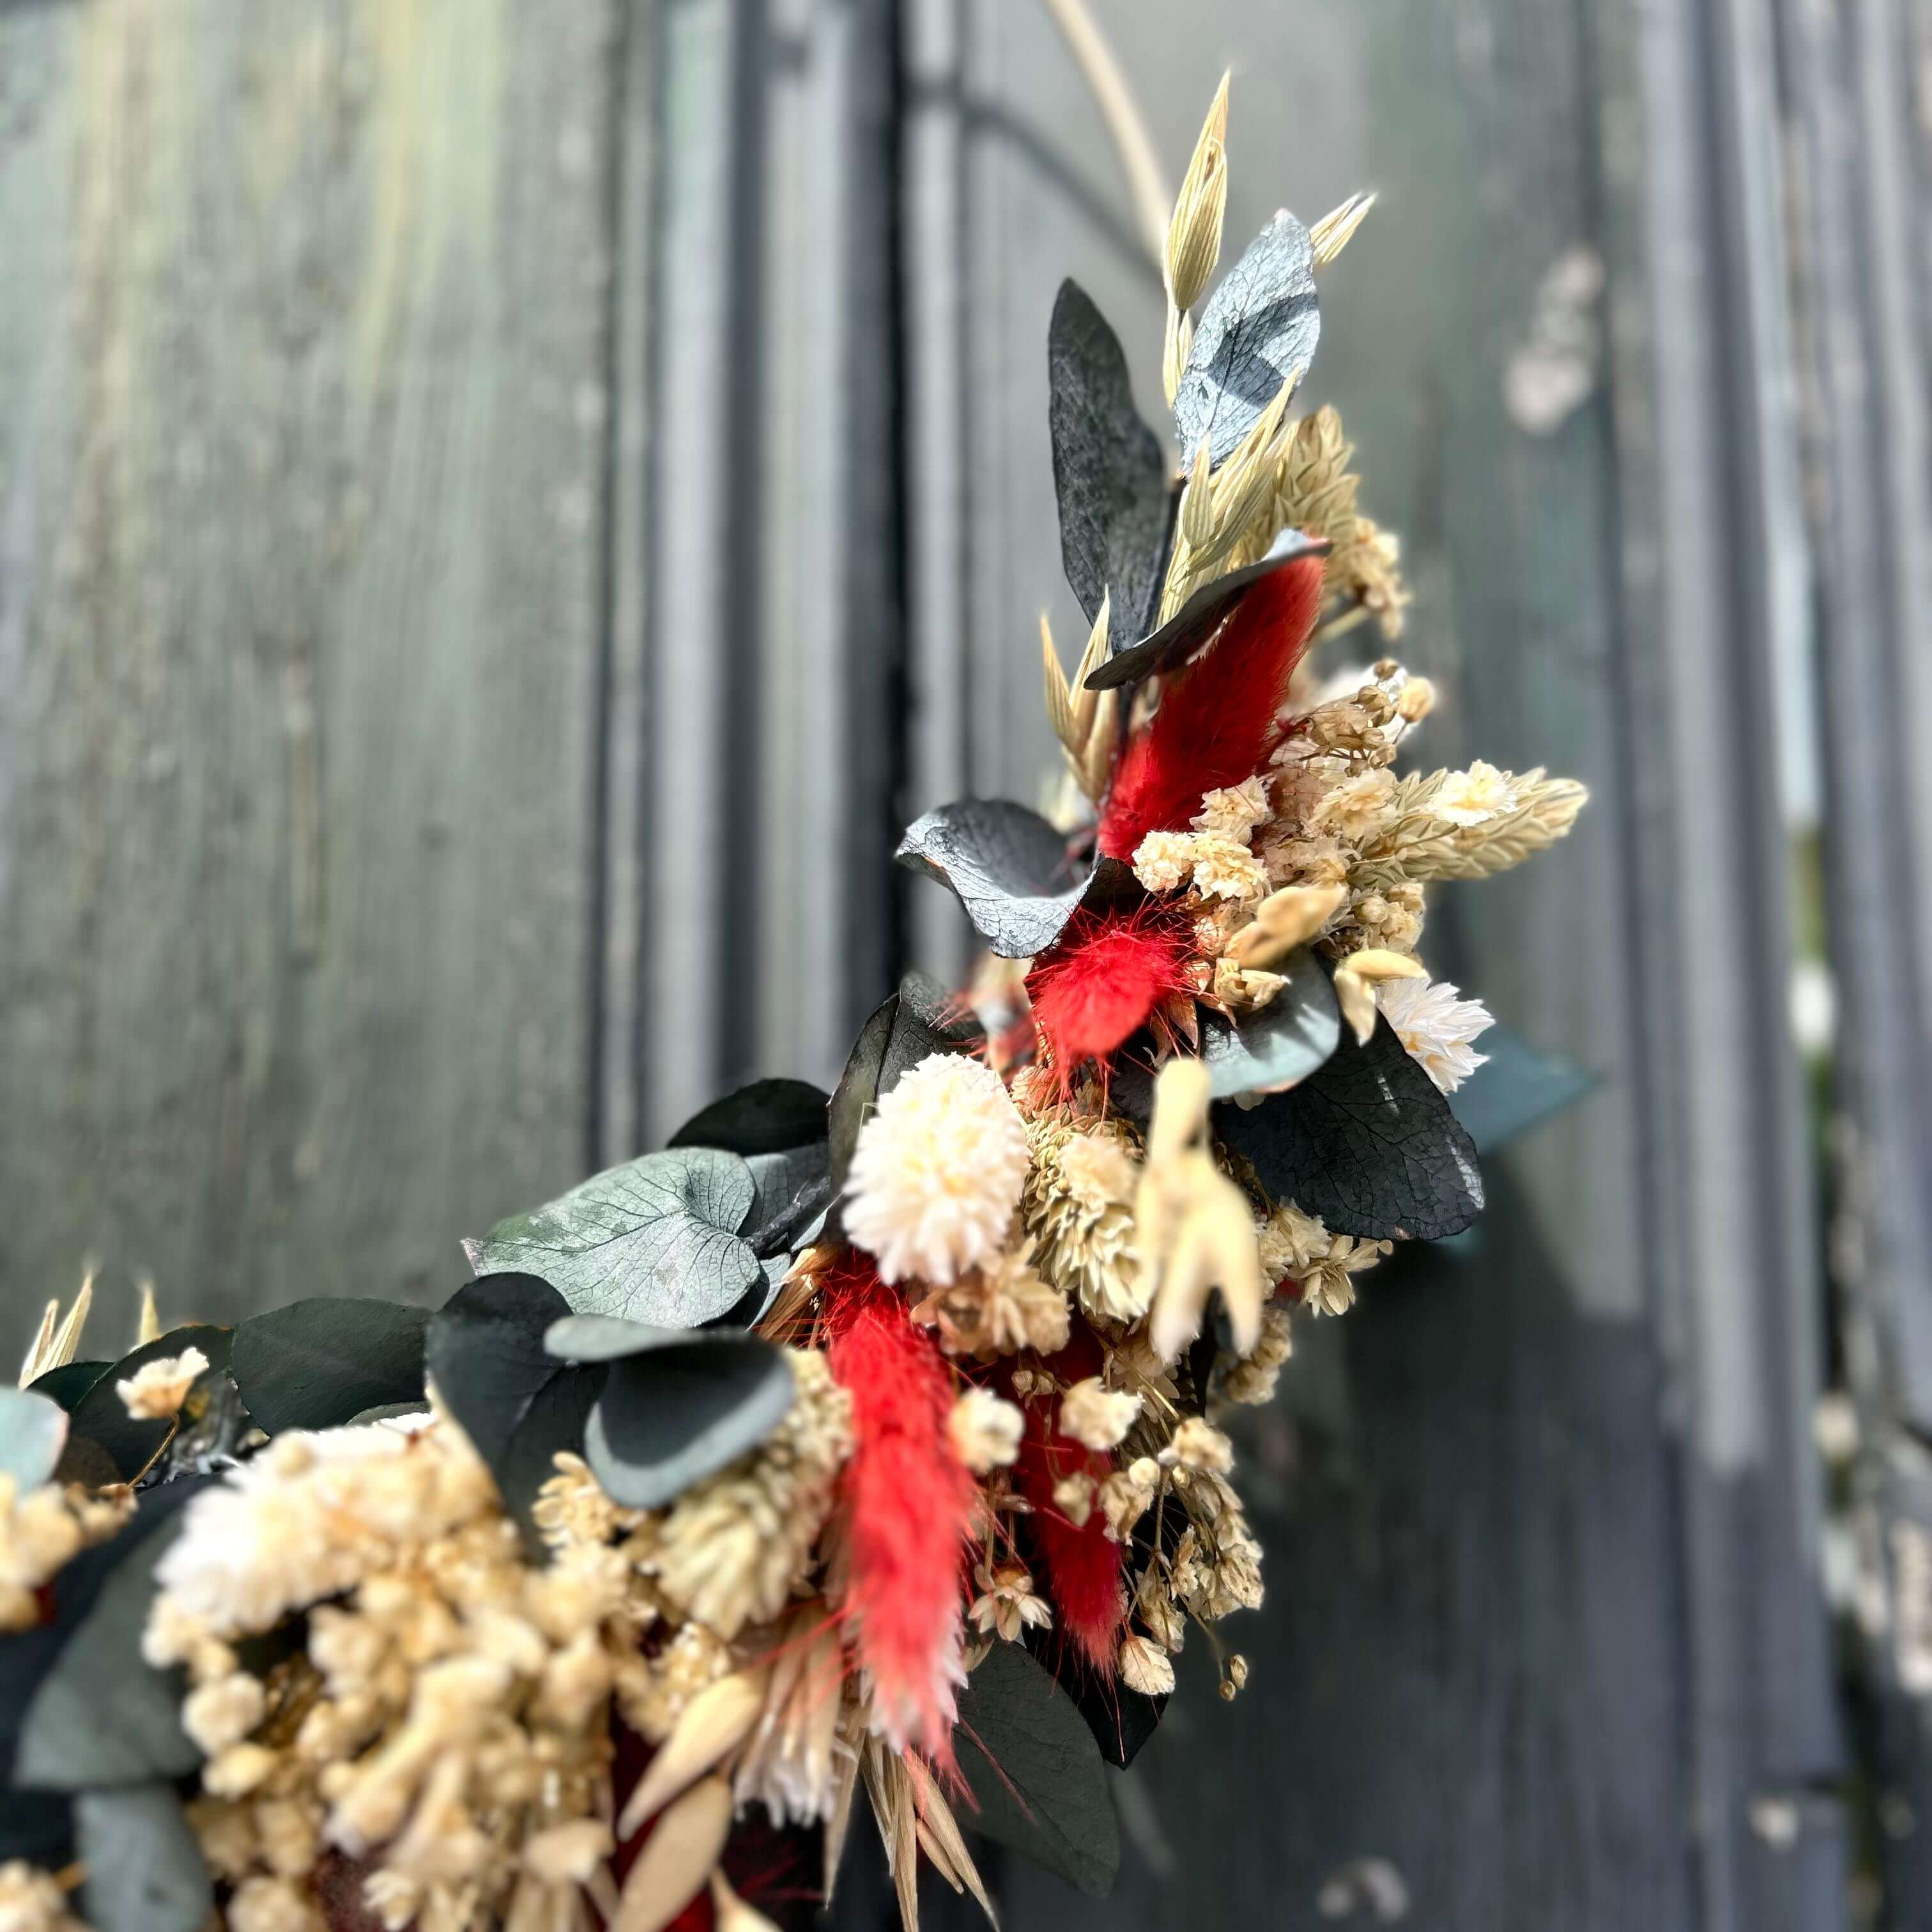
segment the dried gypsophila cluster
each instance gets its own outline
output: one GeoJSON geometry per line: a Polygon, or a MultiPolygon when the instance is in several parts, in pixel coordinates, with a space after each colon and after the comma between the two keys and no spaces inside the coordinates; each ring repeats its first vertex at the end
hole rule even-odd
{"type": "Polygon", "coordinates": [[[0,1474],[0,1634],[29,1630],[40,1618],[36,1592],[85,1547],[106,1540],[124,1525],[135,1507],[132,1491],[124,1484],[92,1491],[79,1484],[43,1484],[21,1493],[11,1474],[0,1474]]]}

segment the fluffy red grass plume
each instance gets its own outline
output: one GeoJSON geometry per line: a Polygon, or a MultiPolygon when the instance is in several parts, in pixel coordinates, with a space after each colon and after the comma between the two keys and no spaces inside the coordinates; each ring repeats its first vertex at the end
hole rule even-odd
{"type": "Polygon", "coordinates": [[[1192,989],[1185,968],[1196,949],[1191,920],[1179,908],[1150,902],[1129,910],[1077,911],[1057,944],[1037,958],[1026,981],[1034,1019],[1064,1084],[1070,1083],[1076,1068],[1089,1059],[1104,1059],[1148,1021],[1163,998],[1192,989]]]}
{"type": "Polygon", "coordinates": [[[1207,790],[1236,785],[1263,768],[1274,742],[1277,711],[1319,614],[1324,563],[1319,556],[1286,564],[1256,582],[1242,598],[1205,654],[1163,682],[1160,701],[1149,728],[1127,744],[1120,760],[1101,819],[1098,844],[1102,854],[1128,861],[1148,832],[1186,829],[1207,790]]]}
{"type": "Polygon", "coordinates": [[[950,1736],[962,1667],[966,1542],[976,1496],[974,1481],[953,1454],[946,1427],[955,1395],[951,1374],[932,1336],[911,1321],[903,1298],[880,1282],[869,1258],[849,1250],[820,1279],[830,1369],[852,1397],[855,1447],[841,1478],[847,1565],[843,1609],[854,1626],[857,1657],[872,1682],[875,1710],[898,1746],[916,1745],[942,1766],[950,1762],[950,1736]]]}
{"type": "MultiPolygon", "coordinates": [[[[1124,1616],[1122,1578],[1124,1549],[1106,1534],[1105,1516],[1096,1504],[1084,1525],[1076,1525],[1054,1498],[1055,1485],[1072,1474],[1085,1473],[1097,1484],[1114,1472],[1114,1459],[1060,1433],[1056,1426],[1057,1402],[1036,1400],[1026,1404],[1027,1426],[1016,1472],[1020,1490],[1032,1510],[1024,1520],[1060,1631],[1102,1681],[1112,1682],[1124,1616]]],[[[1070,1383],[1099,1372],[1100,1353],[1091,1336],[1082,1334],[1046,1365],[1058,1380],[1070,1383]]]]}

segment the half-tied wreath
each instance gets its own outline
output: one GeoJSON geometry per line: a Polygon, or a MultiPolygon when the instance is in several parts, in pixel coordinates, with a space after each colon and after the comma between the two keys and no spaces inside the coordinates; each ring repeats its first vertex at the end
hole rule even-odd
{"type": "MultiPolygon", "coordinates": [[[[1312,228],[1278,214],[1209,294],[1225,208],[1225,87],[1204,128],[1168,234],[1164,382],[1184,464],[1177,478],[1135,407],[1119,341],[1076,286],[1062,287],[1048,334],[1052,446],[1066,572],[1091,628],[1072,677],[1046,638],[1046,704],[1067,764],[1060,809],[968,799],[921,817],[899,855],[954,892],[988,951],[963,992],[911,974],[866,1023],[835,1091],[766,1079],[716,1102],[671,1141],[468,1244],[472,1276],[435,1312],[388,1301],[311,1298],[227,1328],[143,1326],[122,1360],[79,1359],[87,1298],[48,1322],[0,1414],[0,1920],[36,1932],[90,1922],[107,1932],[320,1932],[324,1927],[557,1932],[790,1922],[830,1889],[855,1811],[871,1810],[910,1922],[919,1862],[984,1900],[973,1843],[988,1838],[1101,1892],[1118,1857],[1106,1764],[1124,1765],[1156,1726],[1187,1633],[1262,1602],[1262,1555],[1237,1488],[1227,1412],[1268,1400],[1298,1323],[1347,1310],[1359,1274],[1397,1242],[1454,1234],[1482,1204],[1476,1145],[1562,1097],[1565,1076],[1512,1042],[1465,1088],[1489,1015],[1420,962],[1427,886],[1510,867],[1569,830],[1584,792],[1540,772],[1412,768],[1406,754],[1434,694],[1391,658],[1318,679],[1309,646],[1358,628],[1396,637],[1407,602],[1393,540],[1363,514],[1336,412],[1290,413],[1321,326],[1316,285],[1366,212],[1359,197],[1312,228]]],[[[1224,1695],[1240,1690],[1247,1666],[1215,1642],[1224,1695]]]]}

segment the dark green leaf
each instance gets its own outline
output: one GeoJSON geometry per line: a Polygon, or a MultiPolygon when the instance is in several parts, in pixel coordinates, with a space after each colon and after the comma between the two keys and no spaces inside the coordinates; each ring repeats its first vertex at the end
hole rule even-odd
{"type": "Polygon", "coordinates": [[[1380,1018],[1366,1046],[1359,1046],[1350,1031],[1326,1064],[1290,1092],[1270,1096],[1251,1111],[1223,1102],[1214,1110],[1216,1132],[1250,1161],[1268,1192],[1322,1219],[1332,1232],[1368,1238],[1437,1239],[1470,1226],[1483,1204],[1482,1186],[1474,1148],[1427,1073],[1406,1054],[1385,1018],[1380,1018]]]}
{"type": "Polygon", "coordinates": [[[1292,1086],[1314,1073],[1335,1052],[1341,1036],[1340,1017],[1329,976],[1305,949],[1278,967],[1286,982],[1268,1006],[1232,1024],[1211,1013],[1202,1015],[1200,1056],[1210,1070],[1211,1094],[1219,1099],[1242,1093],[1275,1091],[1292,1086]]]}
{"type": "Polygon", "coordinates": [[[82,1903],[88,1923],[98,1932],[199,1932],[214,1910],[214,1894],[210,1876],[178,1794],[164,1783],[86,1790],[74,1802],[77,1851],[86,1870],[82,1903]]]}
{"type": "Polygon", "coordinates": [[[556,1359],[574,1364],[606,1363],[654,1349],[677,1346],[692,1338],[687,1329],[656,1326],[624,1317],[592,1314],[566,1316],[551,1324],[543,1338],[546,1352],[556,1359]]]}
{"type": "Polygon", "coordinates": [[[976,1805],[958,1808],[960,1822],[1068,1880],[1093,1897],[1105,1898],[1112,1888],[1120,1861],[1118,1824],[1098,1747],[1086,1721],[1051,1675],[1018,1644],[996,1643],[971,1674],[959,1697],[956,1745],[959,1766],[976,1805]]]}
{"type": "Polygon", "coordinates": [[[794,1397],[794,1376],[784,1350],[742,1332],[715,1330],[644,1342],[639,1352],[614,1358],[585,1430],[585,1459],[608,1495],[629,1508],[654,1508],[667,1504],[694,1483],[725,1466],[764,1440],[784,1418],[794,1397]]]}
{"type": "Polygon", "coordinates": [[[830,1178],[834,1193],[842,1186],[863,1121],[879,1098],[892,1089],[906,1071],[934,1052],[964,1051],[982,1036],[978,1022],[932,976],[914,970],[903,976],[900,988],[871,1015],[853,1048],[829,1109],[830,1178]]]}
{"type": "Polygon", "coordinates": [[[46,1372],[28,1386],[31,1392],[46,1396],[70,1414],[77,1402],[112,1364],[102,1360],[74,1361],[46,1372]]]}
{"type": "Polygon", "coordinates": [[[1091,857],[1076,856],[1068,838],[1039,814],[1010,800],[968,798],[928,812],[906,830],[894,855],[900,862],[949,886],[958,898],[976,929],[997,955],[1010,958],[1030,957],[1052,946],[1084,898],[1096,870],[1091,857]]]}
{"type": "Polygon", "coordinates": [[[210,1479],[190,1478],[151,1489],[134,1517],[112,1540],[81,1552],[56,1579],[54,1622],[1,1646],[0,1706],[19,1713],[12,1754],[14,1781],[26,1786],[67,1790],[182,1776],[198,1765],[200,1754],[180,1727],[184,1673],[152,1668],[141,1655],[141,1640],[155,1589],[152,1572],[179,1531],[184,1506],[210,1479]]]}
{"type": "Polygon", "coordinates": [[[429,1311],[418,1307],[368,1298],[313,1298],[250,1318],[236,1331],[230,1369],[250,1414],[271,1436],[292,1429],[318,1430],[342,1426],[372,1407],[424,1400],[423,1346],[429,1311]]]}
{"type": "Polygon", "coordinates": [[[1087,676],[1086,686],[1094,691],[1118,688],[1179,668],[1206,646],[1249,590],[1263,578],[1304,557],[1328,555],[1332,547],[1328,539],[1310,537],[1297,529],[1282,532],[1263,559],[1227,573],[1195,592],[1169,622],[1136,644],[1118,652],[1087,676]]]}
{"type": "Polygon", "coordinates": [[[790,1250],[798,1234],[830,1200],[830,1150],[829,1142],[822,1138],[813,1144],[748,1157],[757,1192],[754,1210],[744,1233],[760,1258],[790,1250]]]}
{"type": "Polygon", "coordinates": [[[749,1158],[802,1147],[825,1139],[828,1096],[814,1084],[796,1079],[776,1078],[758,1080],[709,1105],[671,1136],[669,1147],[696,1146],[721,1148],[749,1158]]]}
{"type": "Polygon", "coordinates": [[[1175,426],[1184,458],[1190,459],[1204,439],[1217,466],[1232,453],[1292,374],[1308,368],[1318,340],[1320,323],[1309,232],[1294,216],[1282,210],[1262,232],[1218,286],[1203,310],[1174,400],[1175,426]]]}
{"type": "Polygon", "coordinates": [[[744,1158],[726,1150],[686,1146],[653,1154],[598,1174],[552,1203],[498,1223],[475,1249],[478,1274],[529,1273],[551,1283],[577,1312],[620,1316],[674,1327],[695,1327],[725,1313],[740,1301],[760,1274],[758,1258],[740,1234],[755,1204],[756,1185],[744,1158]]]}
{"type": "Polygon", "coordinates": [[[1497,1025],[1484,1033],[1478,1043],[1487,1058],[1450,1096],[1450,1106],[1480,1154],[1487,1154],[1579,1100],[1596,1084],[1595,1077],[1561,1057],[1542,1053],[1510,1030],[1497,1025]]]}
{"type": "Polygon", "coordinates": [[[544,1346],[546,1330],[569,1318],[568,1303],[550,1284],[526,1274],[484,1276],[458,1292],[430,1320],[425,1339],[425,1365],[440,1398],[492,1471],[506,1504],[536,1548],[530,1510],[540,1486],[554,1472],[554,1456],[560,1448],[581,1451],[586,1418],[602,1382],[601,1373],[563,1364],[544,1346]]]}
{"type": "Polygon", "coordinates": [[[190,1347],[198,1348],[214,1369],[221,1369],[230,1361],[232,1331],[212,1325],[193,1324],[181,1327],[136,1348],[103,1373],[76,1403],[71,1414],[70,1440],[92,1442],[106,1455],[123,1481],[134,1482],[148,1468],[166,1445],[177,1425],[175,1418],[142,1420],[129,1415],[118,1388],[149,1361],[179,1356],[190,1347]]]}
{"type": "Polygon", "coordinates": [[[1053,310],[1048,342],[1049,414],[1063,557],[1066,576],[1090,624],[1105,596],[1111,593],[1110,629],[1118,637],[1136,638],[1150,620],[1164,573],[1172,512],[1160,441],[1136,410],[1124,353],[1114,332],[1084,291],[1070,280],[1063,282],[1053,310]]]}
{"type": "Polygon", "coordinates": [[[68,1432],[68,1415],[57,1402],[42,1395],[0,1383],[0,1474],[12,1478],[17,1492],[34,1488],[49,1479],[58,1464],[68,1432]]]}

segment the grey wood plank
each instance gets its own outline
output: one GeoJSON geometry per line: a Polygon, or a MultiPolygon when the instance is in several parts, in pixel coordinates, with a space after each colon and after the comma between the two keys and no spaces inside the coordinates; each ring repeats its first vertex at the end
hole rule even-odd
{"type": "Polygon", "coordinates": [[[10,267],[0,286],[0,652],[4,884],[0,884],[0,1198],[8,1204],[0,1273],[9,1336],[41,1296],[72,1288],[90,1251],[132,1321],[132,1274],[152,1271],[169,1312],[224,1317],[314,1291],[437,1294],[460,1276],[457,1237],[571,1178],[586,1149],[596,708],[601,627],[613,4],[550,10],[430,0],[169,6],[114,1],[8,12],[0,21],[0,183],[10,267]]]}

